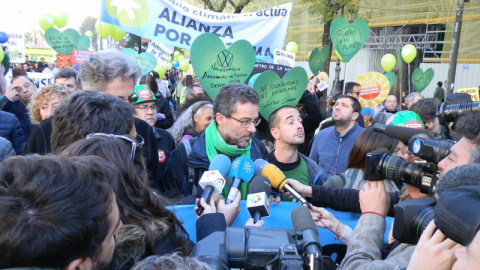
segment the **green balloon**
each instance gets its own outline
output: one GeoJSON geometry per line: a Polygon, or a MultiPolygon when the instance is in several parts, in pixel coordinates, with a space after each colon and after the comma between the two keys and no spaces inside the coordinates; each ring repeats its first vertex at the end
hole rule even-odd
{"type": "Polygon", "coordinates": [[[18,56],[19,52],[18,48],[13,48],[12,51],[11,51],[14,56],[18,56]]]}
{"type": "Polygon", "coordinates": [[[189,69],[189,61],[185,59],[184,60],[180,62],[180,68],[183,72],[187,72],[189,69]]]}
{"type": "Polygon", "coordinates": [[[298,53],[298,44],[296,42],[290,41],[292,42],[287,43],[286,47],[286,51],[290,52],[295,54],[298,53]]]}
{"type": "Polygon", "coordinates": [[[394,72],[390,71],[388,73],[387,71],[384,75],[388,80],[390,84],[390,89],[393,88],[394,84],[395,84],[396,76],[394,72]]]}
{"type": "Polygon", "coordinates": [[[178,56],[179,57],[178,55],[174,55],[174,60],[179,62],[178,56]]]}
{"type": "Polygon", "coordinates": [[[394,55],[392,54],[386,54],[382,57],[381,61],[381,65],[385,72],[389,72],[390,71],[395,67],[396,63],[396,59],[394,55]]]}
{"type": "Polygon", "coordinates": [[[122,40],[124,37],[126,33],[126,32],[122,30],[115,26],[115,28],[113,32],[112,31],[111,35],[114,41],[118,42],[122,40]]]}
{"type": "Polygon", "coordinates": [[[165,74],[166,70],[164,66],[160,64],[161,65],[157,65],[154,70],[155,71],[158,73],[160,78],[164,78],[163,77],[165,74]]]}
{"type": "Polygon", "coordinates": [[[167,70],[171,70],[173,67],[171,63],[167,63],[166,68],[167,70]]]}
{"type": "Polygon", "coordinates": [[[4,58],[4,54],[3,50],[0,50],[0,62],[2,62],[4,58]]]}
{"type": "Polygon", "coordinates": [[[38,22],[41,28],[45,31],[50,28],[54,27],[54,19],[53,17],[49,15],[44,13],[39,18],[38,22]]]}
{"type": "Polygon", "coordinates": [[[106,38],[110,35],[115,31],[115,26],[112,25],[98,20],[97,21],[95,25],[95,30],[97,33],[102,38],[106,38]]]}
{"type": "Polygon", "coordinates": [[[178,60],[176,61],[183,62],[181,61],[185,60],[185,56],[184,55],[180,55],[179,57],[178,55],[178,60]]]}
{"type": "Polygon", "coordinates": [[[416,68],[412,74],[411,78],[413,86],[417,92],[422,92],[430,83],[433,79],[434,75],[434,71],[432,68],[428,68],[425,72],[420,68],[416,68]]]}
{"type": "Polygon", "coordinates": [[[415,58],[417,54],[417,50],[415,46],[411,44],[408,44],[403,47],[401,52],[402,58],[407,64],[411,63],[415,58]]]}
{"type": "Polygon", "coordinates": [[[90,39],[92,39],[93,35],[93,32],[91,31],[87,31],[85,32],[85,36],[86,36],[90,39]]]}
{"type": "Polygon", "coordinates": [[[309,55],[309,65],[311,72],[315,75],[319,73],[330,53],[329,47],[330,46],[326,45],[321,48],[321,50],[320,50],[316,47],[309,55]]]}
{"type": "Polygon", "coordinates": [[[175,57],[177,57],[181,54],[180,53],[179,51],[175,51],[174,54],[175,57]]]}
{"type": "Polygon", "coordinates": [[[68,14],[62,11],[57,11],[59,12],[56,12],[53,18],[54,18],[54,22],[57,27],[62,28],[65,26],[68,20],[68,14]]]}
{"type": "Polygon", "coordinates": [[[172,55],[170,55],[167,60],[167,64],[168,63],[172,61],[172,55]]]}

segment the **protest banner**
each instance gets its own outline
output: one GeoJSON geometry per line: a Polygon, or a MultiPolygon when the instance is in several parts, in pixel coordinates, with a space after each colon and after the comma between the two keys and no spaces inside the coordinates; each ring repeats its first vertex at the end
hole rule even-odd
{"type": "Polygon", "coordinates": [[[254,47],[256,58],[260,59],[264,58],[269,62],[273,62],[273,49],[278,48],[283,48],[285,40],[292,4],[288,3],[255,12],[236,14],[215,12],[199,8],[179,0],[144,0],[137,2],[130,1],[130,5],[119,5],[115,0],[102,1],[100,20],[107,23],[118,26],[122,30],[170,46],[174,46],[179,48],[190,49],[193,42],[199,35],[208,32],[216,35],[228,46],[238,40],[248,40],[254,47]]]}
{"type": "Polygon", "coordinates": [[[273,64],[283,65],[285,66],[294,67],[295,65],[295,54],[293,53],[277,49],[275,49],[274,52],[274,57],[273,64]]]}
{"type": "Polygon", "coordinates": [[[276,73],[281,77],[283,77],[286,73],[292,69],[291,67],[266,63],[260,63],[256,62],[252,71],[249,77],[247,78],[248,86],[253,87],[253,84],[260,74],[268,70],[270,70],[276,73]]]}
{"type": "Polygon", "coordinates": [[[457,90],[458,93],[466,93],[470,95],[471,95],[472,101],[480,101],[480,92],[478,87],[472,87],[470,88],[462,88],[457,90]]]}
{"type": "MultiPolygon", "coordinates": [[[[35,85],[36,85],[37,89],[40,89],[47,85],[52,84],[54,83],[54,79],[55,75],[48,73],[47,74],[32,72],[27,72],[27,76],[33,80],[35,85]]],[[[12,76],[12,71],[10,70],[5,76],[6,81],[7,83],[7,87],[11,84],[12,76]]]]}
{"type": "Polygon", "coordinates": [[[30,61],[38,62],[42,58],[44,58],[46,62],[52,62],[56,60],[56,52],[52,49],[49,47],[25,47],[25,55],[28,56],[30,61]]]}
{"type": "Polygon", "coordinates": [[[25,53],[24,38],[23,34],[17,33],[10,33],[8,34],[9,38],[6,44],[9,50],[10,63],[24,63],[25,61],[25,53]]]}
{"type": "Polygon", "coordinates": [[[362,107],[373,107],[381,103],[385,100],[389,93],[390,89],[390,84],[387,78],[383,74],[376,72],[368,72],[356,78],[356,82],[361,85],[360,92],[360,96],[359,100],[362,107]]]}
{"type": "Polygon", "coordinates": [[[344,62],[349,62],[358,52],[363,47],[367,40],[369,35],[369,30],[368,23],[363,19],[357,19],[350,25],[344,17],[338,17],[332,21],[330,29],[330,34],[333,46],[341,57],[344,62]]]}
{"type": "Polygon", "coordinates": [[[83,61],[88,59],[90,55],[97,53],[93,51],[75,50],[73,50],[72,52],[72,56],[73,68],[78,71],[79,71],[79,67],[80,65],[83,61]]]}
{"type": "Polygon", "coordinates": [[[174,48],[172,47],[168,47],[160,43],[159,43],[152,41],[146,50],[146,52],[152,54],[157,60],[157,65],[160,64],[164,66],[168,63],[169,58],[172,54],[174,50],[174,48]]]}

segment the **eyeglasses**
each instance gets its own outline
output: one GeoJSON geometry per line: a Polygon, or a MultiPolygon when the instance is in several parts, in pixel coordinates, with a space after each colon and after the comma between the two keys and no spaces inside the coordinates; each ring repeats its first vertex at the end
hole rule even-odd
{"type": "Polygon", "coordinates": [[[261,121],[261,118],[257,118],[253,120],[244,120],[246,121],[239,120],[231,116],[227,116],[225,117],[231,118],[235,120],[240,123],[242,128],[248,128],[252,123],[254,126],[258,126],[261,121]]]}
{"type": "Polygon", "coordinates": [[[150,109],[155,112],[156,112],[157,108],[156,105],[150,105],[152,106],[144,105],[139,105],[134,107],[137,109],[144,110],[146,110],[150,109]]]}
{"type": "Polygon", "coordinates": [[[134,161],[135,156],[136,148],[140,148],[144,145],[144,141],[143,137],[138,134],[137,133],[136,140],[135,140],[123,135],[119,135],[102,133],[91,133],[93,134],[88,134],[86,137],[87,139],[95,137],[99,137],[114,138],[122,139],[130,143],[131,143],[132,147],[131,149],[130,160],[134,161]]]}

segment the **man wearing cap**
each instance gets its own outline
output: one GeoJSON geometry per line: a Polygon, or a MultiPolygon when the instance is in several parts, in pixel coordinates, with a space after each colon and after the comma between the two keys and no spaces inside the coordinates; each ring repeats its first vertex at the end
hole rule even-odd
{"type": "MultiPolygon", "coordinates": [[[[157,175],[162,176],[164,173],[167,162],[171,152],[175,149],[175,141],[170,133],[160,128],[154,127],[156,120],[156,104],[157,100],[152,91],[145,86],[141,85],[135,86],[134,95],[130,99],[135,110],[135,117],[148,123],[152,127],[155,136],[158,155],[157,175]]],[[[157,188],[159,187],[159,179],[154,179],[154,183],[157,188]]]]}

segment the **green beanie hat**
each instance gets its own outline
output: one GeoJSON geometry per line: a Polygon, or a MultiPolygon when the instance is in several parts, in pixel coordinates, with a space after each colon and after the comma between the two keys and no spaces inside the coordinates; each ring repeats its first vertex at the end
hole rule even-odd
{"type": "Polygon", "coordinates": [[[410,111],[402,111],[398,112],[394,115],[395,117],[391,125],[404,127],[418,129],[424,129],[424,125],[419,115],[414,112],[410,111]]]}
{"type": "Polygon", "coordinates": [[[148,89],[149,88],[143,85],[137,85],[134,90],[134,94],[130,99],[131,102],[133,102],[132,105],[133,105],[144,102],[151,101],[155,101],[157,100],[154,95],[152,91],[148,89]]]}

